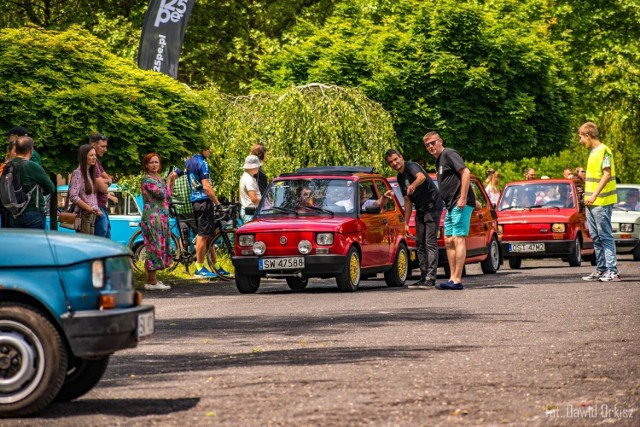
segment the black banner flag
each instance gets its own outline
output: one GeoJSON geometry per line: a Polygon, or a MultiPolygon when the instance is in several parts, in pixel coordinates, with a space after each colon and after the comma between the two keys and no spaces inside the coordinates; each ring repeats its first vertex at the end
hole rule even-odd
{"type": "Polygon", "coordinates": [[[150,0],[145,17],[138,53],[138,66],[143,69],[151,69],[168,75],[177,79],[179,57],[190,14],[195,0],[150,0]]]}

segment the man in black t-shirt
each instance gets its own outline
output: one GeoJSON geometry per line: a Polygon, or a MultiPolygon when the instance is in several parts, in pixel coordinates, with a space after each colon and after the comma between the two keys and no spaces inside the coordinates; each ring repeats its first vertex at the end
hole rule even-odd
{"type": "MultiPolygon", "coordinates": [[[[385,152],[385,159],[389,166],[398,172],[397,181],[404,197],[405,232],[409,234],[409,221],[414,204],[416,208],[416,232],[417,252],[421,274],[420,280],[408,287],[424,289],[430,286],[434,286],[437,273],[438,259],[437,233],[444,204],[441,196],[437,188],[429,176],[419,164],[409,161],[405,162],[401,154],[392,149],[385,152]]],[[[390,189],[384,196],[392,197],[394,192],[390,189]]]]}
{"type": "Polygon", "coordinates": [[[428,152],[436,158],[436,165],[439,189],[445,203],[447,211],[444,223],[444,237],[450,271],[450,277],[447,282],[437,285],[436,289],[447,290],[462,290],[462,276],[466,255],[466,243],[465,238],[469,232],[471,214],[476,205],[475,195],[470,186],[470,172],[459,153],[455,150],[443,147],[443,141],[437,132],[428,132],[423,138],[424,145],[428,152]]]}

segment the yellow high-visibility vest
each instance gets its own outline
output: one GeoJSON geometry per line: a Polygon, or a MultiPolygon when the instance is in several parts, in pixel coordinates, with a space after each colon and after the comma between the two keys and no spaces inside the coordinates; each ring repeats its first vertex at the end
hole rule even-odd
{"type": "Polygon", "coordinates": [[[610,179],[600,193],[592,205],[597,206],[604,206],[617,203],[617,194],[615,176],[615,168],[613,156],[611,151],[605,144],[601,144],[597,147],[592,149],[589,157],[586,171],[585,188],[584,196],[585,200],[591,196],[596,190],[603,175],[603,166],[609,165],[611,173],[610,179]]]}

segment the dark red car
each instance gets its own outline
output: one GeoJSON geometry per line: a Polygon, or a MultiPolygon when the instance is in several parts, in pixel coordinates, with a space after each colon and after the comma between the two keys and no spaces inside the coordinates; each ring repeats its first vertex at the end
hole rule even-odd
{"type": "Polygon", "coordinates": [[[563,179],[542,179],[538,180],[519,181],[508,183],[504,188],[497,206],[498,219],[504,257],[508,260],[510,268],[519,269],[524,258],[561,258],[573,267],[579,267],[584,257],[594,258],[593,242],[588,230],[584,208],[579,202],[574,181],[563,179]]]}
{"type": "Polygon", "coordinates": [[[255,211],[253,220],[236,231],[234,264],[236,285],[240,293],[256,293],[262,277],[285,278],[291,289],[305,289],[309,278],[335,278],[339,289],[343,291],[356,291],[362,277],[383,272],[387,286],[403,286],[409,271],[409,254],[404,233],[404,218],[397,200],[382,197],[389,188],[389,182],[372,168],[360,167],[315,167],[300,169],[296,172],[279,176],[270,184],[255,211]]]}
{"type": "MultiPolygon", "coordinates": [[[[466,239],[467,256],[464,264],[479,263],[484,274],[492,274],[497,272],[502,262],[502,254],[498,237],[498,225],[496,213],[479,179],[472,175],[471,180],[471,185],[480,207],[474,209],[471,218],[469,235],[466,239]]],[[[444,218],[445,212],[443,212],[438,233],[439,265],[443,267],[447,276],[450,274],[444,241],[444,218]]],[[[388,180],[401,204],[404,205],[404,200],[395,177],[390,177],[388,180]]],[[[418,268],[415,240],[409,240],[409,249],[411,254],[412,268],[418,268]]],[[[410,218],[410,233],[415,237],[415,209],[410,218]]],[[[438,183],[436,174],[429,175],[437,187],[438,183]]]]}

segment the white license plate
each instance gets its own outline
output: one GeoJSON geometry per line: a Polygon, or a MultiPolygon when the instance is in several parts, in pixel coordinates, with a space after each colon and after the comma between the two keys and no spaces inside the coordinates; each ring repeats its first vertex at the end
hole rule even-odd
{"type": "Polygon", "coordinates": [[[154,313],[152,310],[151,312],[140,314],[138,315],[137,330],[137,337],[140,338],[150,335],[154,333],[154,313]]]}
{"type": "Polygon", "coordinates": [[[267,270],[290,269],[300,269],[305,267],[305,262],[304,257],[287,257],[283,258],[264,258],[259,260],[259,270],[267,270]]]}
{"type": "Polygon", "coordinates": [[[509,252],[524,253],[545,252],[545,243],[523,243],[521,244],[509,244],[509,252]]]}

